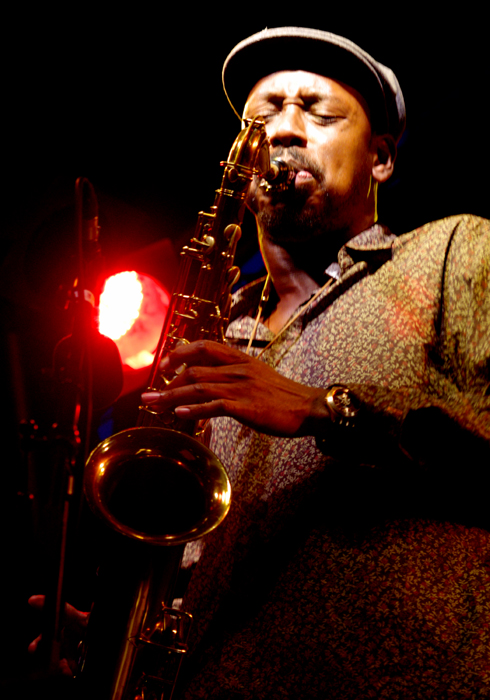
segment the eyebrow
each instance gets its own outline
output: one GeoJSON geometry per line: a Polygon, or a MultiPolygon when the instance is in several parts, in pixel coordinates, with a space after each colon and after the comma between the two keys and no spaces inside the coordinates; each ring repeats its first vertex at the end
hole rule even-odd
{"type": "MultiPolygon", "coordinates": [[[[327,92],[319,92],[316,90],[306,88],[297,96],[309,103],[313,101],[318,102],[326,101],[330,105],[345,108],[345,103],[338,97],[327,92]]],[[[282,101],[288,97],[286,95],[277,93],[275,90],[271,90],[257,95],[257,100],[274,103],[282,101]]]]}

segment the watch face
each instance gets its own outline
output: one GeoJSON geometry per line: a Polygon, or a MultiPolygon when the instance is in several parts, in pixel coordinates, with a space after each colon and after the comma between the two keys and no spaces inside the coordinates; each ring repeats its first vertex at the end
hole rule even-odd
{"type": "Polygon", "coordinates": [[[332,397],[336,408],[340,414],[346,417],[352,417],[356,416],[359,410],[359,405],[357,401],[350,391],[344,388],[340,388],[334,392],[332,397]]]}
{"type": "Polygon", "coordinates": [[[350,390],[345,387],[339,386],[333,386],[328,392],[326,398],[326,403],[331,412],[332,420],[336,423],[346,425],[353,425],[356,417],[360,409],[360,401],[354,396],[350,390]]]}

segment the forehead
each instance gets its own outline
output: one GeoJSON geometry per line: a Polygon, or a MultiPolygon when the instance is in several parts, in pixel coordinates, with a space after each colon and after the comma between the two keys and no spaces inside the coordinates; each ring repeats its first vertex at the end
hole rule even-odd
{"type": "Polygon", "coordinates": [[[369,109],[365,100],[358,91],[345,84],[319,74],[299,71],[283,71],[271,74],[261,79],[252,89],[248,97],[244,110],[245,115],[256,106],[264,103],[264,102],[298,98],[309,102],[318,101],[324,101],[330,105],[354,110],[362,108],[369,118],[369,109]]]}

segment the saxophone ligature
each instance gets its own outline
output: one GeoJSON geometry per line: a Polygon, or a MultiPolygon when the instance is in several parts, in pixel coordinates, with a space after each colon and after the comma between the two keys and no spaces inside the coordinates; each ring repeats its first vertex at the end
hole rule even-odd
{"type": "MultiPolygon", "coordinates": [[[[230,507],[231,489],[226,471],[215,455],[195,438],[196,424],[178,419],[173,412],[161,413],[141,407],[137,427],[119,433],[100,443],[91,454],[86,467],[84,488],[89,505],[110,527],[124,537],[117,539],[125,545],[121,553],[118,545],[99,571],[105,583],[92,612],[80,678],[91,697],[103,700],[169,700],[172,696],[181,659],[186,652],[190,615],[172,608],[173,589],[184,545],[209,533],[223,521],[230,507]]],[[[174,379],[161,371],[161,362],[178,344],[203,339],[223,341],[231,304],[231,291],[239,273],[233,262],[248,193],[253,177],[266,189],[286,189],[294,174],[284,162],[278,160],[271,163],[264,123],[260,119],[248,120],[236,139],[225,163],[222,181],[210,211],[199,213],[194,237],[182,251],[178,278],[150,373],[149,390],[159,391],[174,379]]]]}

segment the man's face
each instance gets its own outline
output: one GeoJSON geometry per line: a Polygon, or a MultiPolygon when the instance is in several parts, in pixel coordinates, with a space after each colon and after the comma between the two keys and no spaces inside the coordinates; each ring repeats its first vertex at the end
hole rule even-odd
{"type": "Polygon", "coordinates": [[[328,231],[343,232],[345,239],[355,235],[372,224],[372,206],[368,201],[372,168],[372,134],[367,105],[362,97],[354,90],[329,78],[302,71],[284,71],[265,77],[254,87],[245,106],[244,117],[261,116],[265,121],[273,157],[281,157],[296,169],[295,181],[287,192],[266,194],[262,188],[255,187],[249,204],[263,227],[276,242],[308,239],[328,231]]]}

